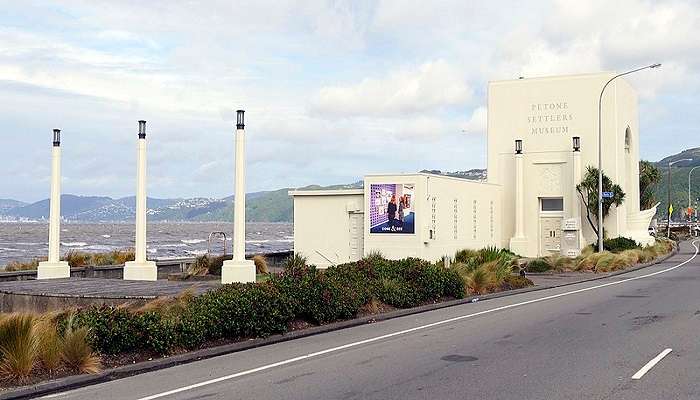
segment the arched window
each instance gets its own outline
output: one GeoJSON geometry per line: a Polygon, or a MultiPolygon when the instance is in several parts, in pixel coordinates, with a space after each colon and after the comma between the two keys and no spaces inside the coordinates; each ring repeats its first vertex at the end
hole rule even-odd
{"type": "Polygon", "coordinates": [[[629,153],[630,152],[631,140],[631,131],[629,126],[628,126],[625,131],[624,145],[625,151],[629,153]]]}

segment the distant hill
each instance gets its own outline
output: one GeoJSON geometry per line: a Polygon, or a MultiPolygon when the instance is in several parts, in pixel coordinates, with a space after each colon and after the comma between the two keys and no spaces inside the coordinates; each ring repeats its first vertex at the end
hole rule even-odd
{"type": "MultiPolygon", "coordinates": [[[[690,161],[681,161],[675,164],[671,168],[671,198],[674,209],[672,216],[672,220],[679,221],[684,219],[684,213],[688,205],[688,174],[693,167],[700,166],[700,147],[697,147],[684,150],[676,154],[666,157],[659,161],[654,163],[661,173],[662,179],[655,189],[655,193],[656,201],[661,202],[656,216],[661,219],[667,218],[668,202],[668,166],[669,162],[686,159],[690,159],[690,161]]],[[[691,179],[691,206],[696,209],[700,203],[700,167],[692,173],[691,179]]]]}
{"type": "MultiPolygon", "coordinates": [[[[148,221],[233,221],[233,195],[222,199],[204,198],[170,199],[147,198],[148,221]]],[[[101,196],[78,196],[64,193],[61,198],[61,214],[64,219],[72,221],[97,222],[121,222],[133,220],[135,213],[135,196],[117,199],[101,196]]],[[[253,192],[246,195],[246,220],[253,222],[291,222],[293,217],[293,200],[287,193],[295,188],[285,188],[272,191],[253,192]]],[[[49,216],[49,199],[29,204],[9,199],[0,200],[0,220],[47,220],[49,216]]],[[[362,181],[347,185],[320,186],[314,185],[301,188],[306,190],[351,188],[362,187],[362,181]]]]}
{"type": "Polygon", "coordinates": [[[485,181],[487,180],[487,169],[471,169],[466,171],[444,172],[437,170],[423,170],[419,172],[423,173],[427,173],[448,176],[466,179],[472,180],[485,181]]]}
{"type": "Polygon", "coordinates": [[[0,214],[2,214],[16,208],[21,207],[26,205],[28,204],[17,200],[9,199],[0,199],[0,214]]]}

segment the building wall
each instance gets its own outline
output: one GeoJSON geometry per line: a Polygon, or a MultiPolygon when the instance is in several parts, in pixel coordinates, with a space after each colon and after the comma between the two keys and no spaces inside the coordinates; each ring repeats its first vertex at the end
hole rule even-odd
{"type": "MultiPolygon", "coordinates": [[[[507,246],[508,239],[514,235],[515,211],[515,182],[514,141],[522,138],[524,153],[524,200],[525,234],[528,240],[525,256],[535,256],[540,254],[541,231],[539,205],[540,197],[562,197],[564,202],[564,218],[571,216],[576,207],[580,212],[583,237],[589,243],[595,241],[595,236],[586,219],[586,212],[575,190],[574,173],[572,165],[572,136],[581,137],[581,177],[588,165],[598,166],[598,100],[601,88],[613,73],[592,74],[491,82],[488,91],[488,182],[503,185],[503,201],[501,213],[504,222],[501,245],[507,246]]],[[[626,202],[617,209],[613,208],[607,218],[605,227],[608,237],[625,236],[627,224],[627,213],[639,213],[638,158],[638,122],[636,93],[624,79],[618,79],[606,89],[602,105],[603,171],[621,186],[626,194],[626,202]],[[624,147],[625,129],[630,126],[631,147],[628,154],[624,147]]]]}
{"type": "Polygon", "coordinates": [[[363,214],[364,210],[363,194],[361,190],[354,191],[318,191],[290,192],[294,201],[294,252],[307,257],[309,263],[321,267],[344,263],[351,261],[350,234],[350,214],[363,214]]]}
{"type": "Polygon", "coordinates": [[[370,210],[371,193],[372,187],[393,184],[415,184],[415,234],[397,233],[370,233],[371,221],[368,219],[365,231],[365,254],[376,249],[390,259],[399,259],[407,257],[417,257],[435,261],[446,255],[452,256],[458,250],[466,248],[477,248],[501,244],[501,187],[493,184],[428,174],[405,174],[371,175],[365,177],[365,209],[370,210]]]}

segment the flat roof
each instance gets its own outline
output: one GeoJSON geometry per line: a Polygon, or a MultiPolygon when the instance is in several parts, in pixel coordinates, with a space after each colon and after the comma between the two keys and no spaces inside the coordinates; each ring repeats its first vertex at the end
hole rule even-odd
{"type": "Polygon", "coordinates": [[[481,185],[491,185],[500,186],[499,184],[491,183],[486,180],[477,180],[466,178],[452,176],[420,172],[415,173],[398,173],[376,174],[369,174],[365,175],[365,178],[395,177],[400,177],[423,176],[432,178],[453,180],[457,182],[478,184],[481,185]]]}
{"type": "Polygon", "coordinates": [[[333,189],[329,190],[327,189],[325,190],[293,190],[288,192],[288,195],[293,196],[317,196],[352,195],[364,195],[364,189],[333,189]]]}
{"type": "Polygon", "coordinates": [[[557,80],[577,78],[588,78],[598,76],[611,76],[617,74],[613,71],[600,71],[602,72],[588,73],[574,74],[531,77],[516,78],[512,79],[494,80],[487,82],[491,84],[510,83],[517,82],[536,81],[549,80],[557,80]]]}

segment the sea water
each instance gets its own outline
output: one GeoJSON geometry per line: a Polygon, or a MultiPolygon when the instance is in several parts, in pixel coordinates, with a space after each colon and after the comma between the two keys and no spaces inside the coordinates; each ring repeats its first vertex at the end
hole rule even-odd
{"type": "MultiPolygon", "coordinates": [[[[147,240],[148,259],[163,259],[177,257],[191,257],[207,253],[209,235],[213,232],[225,232],[227,239],[225,243],[222,236],[214,236],[211,241],[211,254],[223,254],[225,245],[227,255],[232,253],[233,223],[157,222],[148,225],[147,240]]],[[[61,224],[61,254],[74,250],[97,253],[130,248],[134,246],[134,225],[125,223],[65,223],[61,224]]],[[[11,261],[29,261],[35,258],[47,257],[48,251],[48,223],[9,222],[0,224],[0,267],[11,261]]],[[[293,246],[293,225],[289,223],[246,223],[246,253],[263,253],[292,250],[293,246]]]]}

